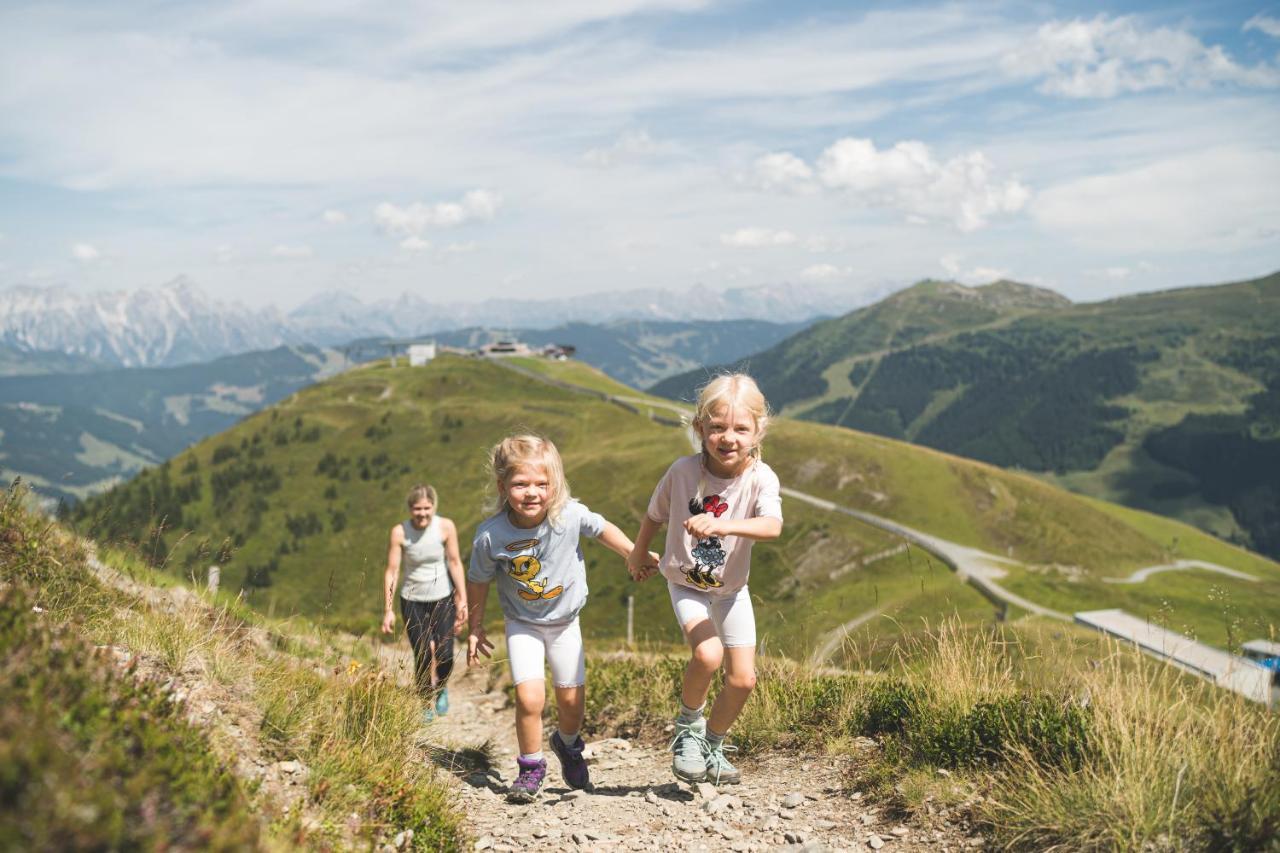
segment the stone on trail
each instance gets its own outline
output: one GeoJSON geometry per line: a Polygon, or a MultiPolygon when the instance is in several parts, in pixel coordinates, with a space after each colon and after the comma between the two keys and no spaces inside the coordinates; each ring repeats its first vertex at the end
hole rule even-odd
{"type": "Polygon", "coordinates": [[[877,850],[883,847],[885,842],[876,834],[871,834],[869,837],[867,842],[870,847],[877,850]]]}
{"type": "Polygon", "coordinates": [[[474,850],[479,851],[488,850],[494,846],[494,839],[489,836],[484,836],[476,841],[473,848],[474,850]]]}
{"type": "Polygon", "coordinates": [[[714,799],[719,793],[718,788],[713,784],[706,782],[698,782],[695,787],[696,792],[704,799],[714,799]]]}
{"type": "Polygon", "coordinates": [[[730,808],[732,804],[732,798],[727,795],[721,795],[705,801],[702,806],[702,810],[709,815],[716,815],[730,808]]]}
{"type": "Polygon", "coordinates": [[[790,793],[783,799],[782,804],[783,808],[792,809],[797,808],[805,802],[805,796],[799,793],[790,793]]]}
{"type": "Polygon", "coordinates": [[[786,842],[790,844],[803,844],[806,839],[804,833],[797,831],[787,831],[784,835],[786,842]]]}
{"type": "Polygon", "coordinates": [[[909,829],[904,826],[897,826],[892,829],[891,832],[894,835],[900,837],[906,837],[909,833],[909,829]]]}
{"type": "Polygon", "coordinates": [[[645,793],[644,797],[646,801],[651,804],[658,804],[660,800],[656,793],[650,790],[645,793]]]}

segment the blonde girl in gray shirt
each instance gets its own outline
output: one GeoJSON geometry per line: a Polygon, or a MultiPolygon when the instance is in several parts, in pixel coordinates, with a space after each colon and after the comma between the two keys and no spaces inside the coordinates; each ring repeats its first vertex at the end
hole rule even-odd
{"type": "MultiPolygon", "coordinates": [[[[550,666],[558,719],[550,743],[560,762],[562,777],[571,788],[586,789],[590,783],[580,734],[585,704],[585,658],[577,615],[587,600],[587,579],[580,538],[594,538],[625,559],[632,553],[632,543],[621,530],[571,497],[559,453],[551,440],[535,435],[513,435],[493,447],[489,457],[496,493],[492,516],[480,524],[475,535],[467,577],[468,599],[471,603],[468,665],[489,656],[493,647],[484,631],[484,612],[490,584],[496,582],[504,617],[507,647],[516,696],[516,732],[520,751],[517,777],[508,792],[508,801],[527,804],[537,798],[545,777],[547,764],[542,751],[542,713],[545,701],[545,667],[550,666]]],[[[649,555],[656,566],[657,554],[649,555]]]]}

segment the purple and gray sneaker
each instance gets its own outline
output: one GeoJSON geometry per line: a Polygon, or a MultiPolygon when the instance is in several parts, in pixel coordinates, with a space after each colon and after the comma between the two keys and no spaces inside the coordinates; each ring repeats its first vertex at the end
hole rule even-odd
{"type": "Polygon", "coordinates": [[[552,748],[560,762],[562,777],[571,789],[587,789],[590,783],[588,766],[583,756],[585,744],[581,737],[576,738],[574,745],[566,745],[560,734],[558,730],[552,734],[550,741],[552,748]]]}
{"type": "Polygon", "coordinates": [[[517,761],[519,770],[517,778],[508,790],[507,801],[513,803],[530,803],[536,801],[546,774],[546,760],[529,760],[517,757],[517,761]]]}

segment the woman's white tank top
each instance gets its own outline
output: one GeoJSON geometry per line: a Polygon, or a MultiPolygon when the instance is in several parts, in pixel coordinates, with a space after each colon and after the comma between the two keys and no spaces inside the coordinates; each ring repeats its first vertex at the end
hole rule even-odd
{"type": "Polygon", "coordinates": [[[438,601],[450,596],[454,589],[448,573],[443,540],[439,532],[439,517],[433,517],[426,528],[420,530],[414,527],[411,520],[403,521],[404,541],[402,548],[402,570],[404,579],[401,589],[401,596],[408,600],[424,602],[438,601]]]}

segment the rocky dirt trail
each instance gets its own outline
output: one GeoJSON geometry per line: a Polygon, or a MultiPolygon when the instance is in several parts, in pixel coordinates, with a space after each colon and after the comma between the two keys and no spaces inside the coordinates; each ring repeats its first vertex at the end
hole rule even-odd
{"type": "Polygon", "coordinates": [[[903,824],[847,786],[848,758],[775,754],[758,761],[742,760],[743,784],[720,787],[680,783],[670,774],[670,755],[663,747],[615,738],[587,742],[593,791],[573,791],[563,783],[555,757],[548,748],[548,777],[540,799],[532,805],[507,804],[503,794],[515,775],[516,746],[513,711],[504,692],[487,692],[485,671],[458,668],[452,681],[450,714],[427,725],[422,734],[424,748],[455,777],[459,806],[467,816],[475,850],[612,850],[749,851],[782,849],[811,850],[963,850],[984,846],[940,812],[928,821],[903,824]]]}
{"type": "MultiPolygon", "coordinates": [[[[756,851],[784,849],[816,851],[917,850],[957,851],[984,847],[984,840],[970,832],[945,809],[930,807],[906,823],[848,786],[852,758],[775,753],[757,760],[741,759],[743,784],[719,787],[678,782],[670,773],[670,754],[663,745],[609,737],[587,742],[593,785],[591,792],[571,791],[561,779],[556,759],[548,747],[548,776],[540,799],[532,805],[507,804],[504,792],[514,777],[516,753],[514,712],[505,693],[490,687],[500,662],[469,670],[460,654],[450,688],[451,712],[420,729],[417,760],[434,762],[457,794],[455,804],[465,815],[472,850],[589,850],[756,851]]],[[[256,788],[255,802],[277,820],[294,814],[303,830],[318,828],[322,819],[307,795],[307,767],[296,760],[277,760],[258,740],[261,715],[240,685],[219,684],[194,661],[177,674],[164,674],[159,662],[120,646],[103,648],[137,677],[159,680],[191,722],[206,731],[217,752],[229,757],[233,771],[256,788]]],[[[124,577],[90,556],[90,564],[100,578],[165,612],[208,615],[208,604],[185,588],[157,589],[124,577]]],[[[404,640],[379,649],[379,666],[407,685],[413,661],[404,640]]],[[[269,654],[270,643],[264,630],[248,628],[243,639],[269,654]]],[[[389,837],[379,847],[385,853],[398,849],[389,837]]],[[[357,846],[354,825],[344,842],[357,846]]],[[[876,744],[863,738],[862,747],[872,751],[876,744]]]]}

